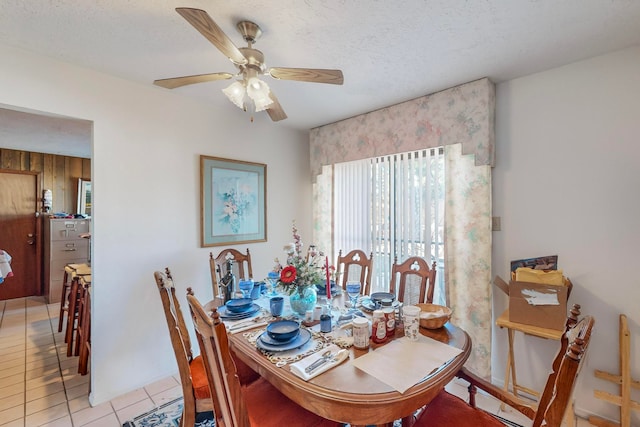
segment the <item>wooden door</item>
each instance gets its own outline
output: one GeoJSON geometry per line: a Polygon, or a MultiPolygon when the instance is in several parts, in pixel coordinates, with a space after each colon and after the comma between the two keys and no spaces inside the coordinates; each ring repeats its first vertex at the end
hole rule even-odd
{"type": "Polygon", "coordinates": [[[14,275],[6,279],[0,286],[0,300],[29,296],[41,295],[41,249],[40,222],[36,215],[38,211],[38,173],[6,170],[0,170],[0,249],[7,251],[12,258],[11,266],[14,275]]]}

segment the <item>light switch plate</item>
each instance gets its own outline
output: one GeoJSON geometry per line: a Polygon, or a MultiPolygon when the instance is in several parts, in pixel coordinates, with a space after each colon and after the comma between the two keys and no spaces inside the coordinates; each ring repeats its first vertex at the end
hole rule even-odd
{"type": "Polygon", "coordinates": [[[501,217],[492,217],[492,231],[501,231],[501,217]]]}

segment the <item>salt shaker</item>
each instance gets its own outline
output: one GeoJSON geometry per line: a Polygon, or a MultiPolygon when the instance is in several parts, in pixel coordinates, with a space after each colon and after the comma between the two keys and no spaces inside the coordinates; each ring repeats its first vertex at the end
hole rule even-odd
{"type": "Polygon", "coordinates": [[[332,328],[331,323],[331,316],[327,314],[324,314],[320,316],[320,331],[324,333],[326,333],[331,332],[332,328]]]}

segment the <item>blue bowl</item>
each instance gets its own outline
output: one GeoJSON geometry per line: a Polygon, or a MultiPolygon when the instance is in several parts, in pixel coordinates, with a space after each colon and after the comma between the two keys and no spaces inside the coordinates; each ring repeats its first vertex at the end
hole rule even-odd
{"type": "Polygon", "coordinates": [[[276,321],[269,324],[266,329],[268,336],[273,339],[277,341],[286,341],[291,339],[299,333],[300,325],[298,322],[290,320],[283,320],[281,321],[276,321]]]}
{"type": "Polygon", "coordinates": [[[231,312],[236,313],[240,313],[249,310],[252,306],[253,302],[251,298],[241,298],[237,299],[232,299],[228,301],[225,305],[227,309],[231,312]]]}

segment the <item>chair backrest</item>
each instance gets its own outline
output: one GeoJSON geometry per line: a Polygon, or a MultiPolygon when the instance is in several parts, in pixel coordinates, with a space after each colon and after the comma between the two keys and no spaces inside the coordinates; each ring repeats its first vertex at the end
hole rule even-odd
{"type": "Polygon", "coordinates": [[[346,289],[346,282],[349,280],[358,280],[362,285],[362,295],[369,295],[370,291],[371,275],[373,271],[373,254],[371,253],[369,257],[361,250],[355,249],[343,256],[341,250],[339,251],[336,268],[338,276],[337,283],[342,289],[346,289]]]}
{"type": "Polygon", "coordinates": [[[237,280],[242,279],[247,279],[253,277],[251,261],[251,256],[248,248],[245,255],[238,250],[229,248],[222,250],[215,258],[212,252],[210,252],[210,267],[211,277],[215,296],[219,293],[220,280],[227,274],[227,260],[233,260],[232,267],[232,271],[237,280]]]}
{"type": "Polygon", "coordinates": [[[210,316],[206,313],[201,304],[189,289],[187,295],[187,299],[193,319],[194,326],[212,393],[214,402],[214,411],[216,419],[216,425],[227,427],[241,427],[250,426],[245,403],[241,391],[241,385],[234,360],[231,356],[226,329],[215,307],[210,316]]]}
{"type": "Polygon", "coordinates": [[[433,301],[436,273],[436,265],[435,261],[430,268],[426,261],[420,257],[410,257],[400,264],[397,263],[397,258],[394,259],[394,263],[392,267],[390,285],[390,292],[395,294],[398,301],[408,304],[425,303],[432,303],[433,301]]]}
{"type": "Polygon", "coordinates": [[[545,388],[541,396],[532,427],[537,427],[545,425],[556,426],[561,424],[570,401],[574,386],[589,344],[592,330],[595,321],[592,316],[585,316],[579,322],[575,313],[579,313],[579,306],[574,306],[572,313],[567,322],[567,330],[561,340],[561,346],[552,366],[552,371],[548,378],[545,388]]]}
{"type": "Polygon", "coordinates": [[[154,272],[155,280],[159,291],[169,331],[171,342],[175,355],[183,391],[184,401],[184,413],[183,417],[187,416],[195,418],[196,406],[196,402],[190,368],[190,363],[193,359],[190,337],[184,319],[179,302],[176,296],[174,284],[169,270],[167,267],[164,273],[159,271],[154,272]]]}

